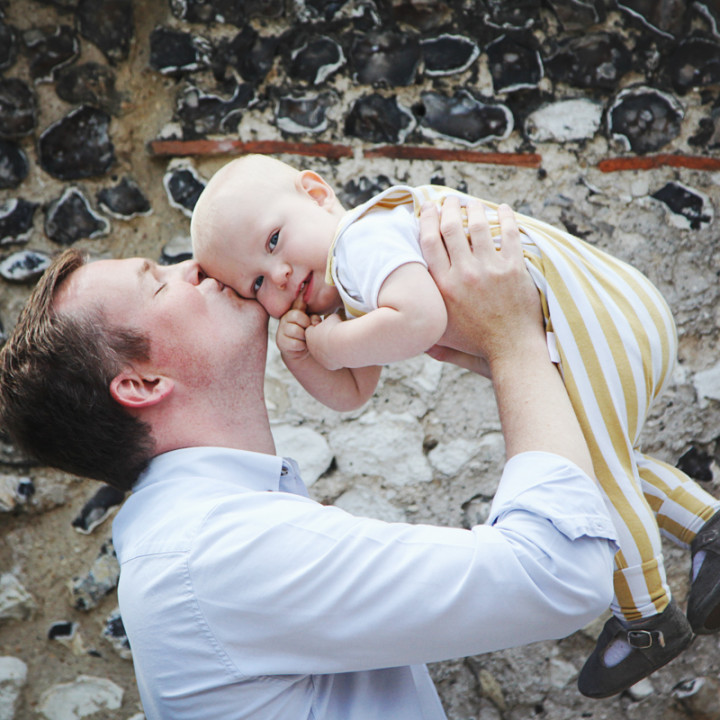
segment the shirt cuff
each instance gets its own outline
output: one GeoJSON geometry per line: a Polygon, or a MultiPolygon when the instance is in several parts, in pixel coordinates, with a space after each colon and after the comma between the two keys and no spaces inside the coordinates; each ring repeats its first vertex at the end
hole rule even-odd
{"type": "Polygon", "coordinates": [[[488,523],[493,524],[501,521],[508,513],[520,510],[546,518],[571,541],[584,536],[606,539],[617,543],[616,532],[606,508],[604,499],[598,484],[576,465],[563,457],[548,452],[532,451],[513,456],[506,464],[492,505],[488,523]]]}

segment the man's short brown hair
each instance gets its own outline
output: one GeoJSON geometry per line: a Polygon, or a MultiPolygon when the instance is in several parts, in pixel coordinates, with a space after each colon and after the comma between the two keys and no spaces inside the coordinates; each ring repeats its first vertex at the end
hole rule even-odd
{"type": "Polygon", "coordinates": [[[8,340],[0,352],[0,423],[18,448],[41,463],[78,475],[103,481],[123,491],[130,489],[154,452],[149,426],[131,415],[112,398],[109,389],[111,380],[133,360],[149,358],[149,338],[132,329],[107,326],[100,302],[73,314],[56,312],[53,302],[59,288],[70,275],[88,261],[85,255],[72,248],[56,258],[35,287],[8,340]]]}

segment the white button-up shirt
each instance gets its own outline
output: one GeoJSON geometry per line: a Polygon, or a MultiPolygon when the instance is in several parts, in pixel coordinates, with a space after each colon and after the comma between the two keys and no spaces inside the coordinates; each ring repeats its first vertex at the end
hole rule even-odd
{"type": "Polygon", "coordinates": [[[508,461],[486,525],[465,529],[393,523],[355,516],[309,499],[291,461],[268,455],[221,448],[187,448],[156,457],[114,520],[113,539],[120,563],[119,606],[131,647],[142,704],[148,720],[306,720],[442,720],[446,717],[424,664],[567,635],[604,611],[612,596],[613,528],[595,483],[571,463],[547,453],[524,453],[508,461]]]}

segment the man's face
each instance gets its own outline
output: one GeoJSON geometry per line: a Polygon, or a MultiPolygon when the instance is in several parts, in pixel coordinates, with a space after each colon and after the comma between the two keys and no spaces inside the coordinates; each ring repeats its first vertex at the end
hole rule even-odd
{"type": "Polygon", "coordinates": [[[232,369],[237,373],[245,362],[251,362],[262,374],[267,340],[267,314],[257,302],[242,299],[230,288],[203,274],[195,260],[166,267],[140,257],[120,260],[104,260],[88,263],[74,272],[60,289],[55,304],[61,312],[85,308],[96,302],[101,306],[109,323],[143,332],[150,338],[151,361],[156,372],[168,374],[201,385],[217,380],[232,369]]]}
{"type": "Polygon", "coordinates": [[[328,252],[333,238],[338,219],[308,195],[294,188],[274,192],[271,198],[261,188],[244,188],[234,201],[224,200],[224,209],[216,221],[216,230],[211,247],[200,250],[197,258],[206,272],[232,287],[243,297],[258,300],[272,317],[281,317],[299,296],[303,298],[308,313],[323,314],[335,310],[340,304],[338,291],[324,280],[328,252]]]}

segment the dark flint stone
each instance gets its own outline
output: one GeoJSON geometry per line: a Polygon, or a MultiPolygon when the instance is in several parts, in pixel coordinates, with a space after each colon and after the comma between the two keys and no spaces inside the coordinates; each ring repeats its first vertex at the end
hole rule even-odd
{"type": "Polygon", "coordinates": [[[25,477],[21,478],[16,489],[16,493],[21,500],[24,502],[31,498],[35,493],[35,487],[33,481],[29,478],[25,477]]]}
{"type": "Polygon", "coordinates": [[[108,517],[111,510],[122,503],[125,497],[125,493],[108,485],[102,485],[95,493],[85,504],[79,514],[72,522],[72,527],[82,534],[89,534],[108,517]]]}
{"type": "Polygon", "coordinates": [[[65,10],[75,9],[78,7],[80,0],[40,0],[43,4],[55,6],[65,10]]]}
{"type": "Polygon", "coordinates": [[[193,255],[192,250],[192,245],[190,237],[184,236],[177,236],[163,246],[159,263],[166,265],[171,265],[191,259],[193,255]]]}
{"type": "Polygon", "coordinates": [[[161,26],[153,29],[150,35],[150,53],[149,64],[151,68],[165,75],[179,75],[196,71],[208,66],[212,49],[209,41],[199,36],[195,36],[190,33],[161,26]]]}
{"type": "Polygon", "coordinates": [[[111,68],[92,62],[79,65],[75,65],[59,70],[56,74],[55,88],[59,97],[71,104],[90,104],[114,115],[118,115],[121,104],[121,95],[116,91],[115,82],[115,73],[111,68]]]}
{"type": "Polygon", "coordinates": [[[109,188],[104,188],[97,193],[97,199],[99,206],[115,217],[121,219],[130,219],[142,215],[149,215],[152,209],[148,200],[138,185],[131,178],[124,177],[116,186],[109,188]]]}
{"type": "Polygon", "coordinates": [[[675,52],[667,60],[667,71],[672,80],[674,89],[683,94],[692,89],[718,84],[720,80],[720,44],[698,37],[687,39],[680,44],[675,52]]]}
{"type": "Polygon", "coordinates": [[[710,117],[700,118],[698,125],[698,131],[692,136],[688,138],[688,144],[697,147],[705,147],[710,150],[714,145],[712,144],[717,142],[718,136],[716,131],[715,122],[716,118],[710,117]]]}
{"type": "Polygon", "coordinates": [[[197,87],[188,88],[178,100],[177,116],[181,123],[184,137],[190,139],[214,133],[231,133],[235,131],[242,116],[242,111],[251,105],[254,101],[254,92],[251,85],[244,83],[235,87],[233,95],[228,99],[205,93],[197,87]]]}
{"type": "Polygon", "coordinates": [[[280,17],[284,10],[284,0],[245,0],[241,2],[234,0],[170,0],[171,11],[175,17],[192,22],[210,23],[215,22],[234,25],[241,28],[249,18],[273,18],[280,17]]]}
{"type": "MultiPolygon", "coordinates": [[[[347,4],[347,0],[303,0],[302,4],[304,7],[304,15],[309,15],[314,18],[320,18],[329,21],[347,4]]],[[[361,4],[360,11],[362,12],[367,10],[365,6],[361,4]]]]}
{"type": "Polygon", "coordinates": [[[104,634],[115,639],[125,639],[127,642],[127,637],[121,617],[119,614],[115,613],[109,617],[106,623],[104,634]]]}
{"type": "Polygon", "coordinates": [[[719,28],[720,26],[720,4],[715,0],[695,0],[692,5],[693,9],[708,22],[711,32],[716,36],[720,36],[719,28]]]}
{"type": "Polygon", "coordinates": [[[0,262],[0,274],[5,280],[15,283],[26,283],[36,281],[44,271],[50,265],[51,257],[45,253],[27,250],[24,250],[13,253],[0,262]]]}
{"type": "Polygon", "coordinates": [[[108,133],[110,117],[106,112],[89,106],[81,106],[59,121],[50,126],[40,137],[38,146],[40,163],[44,170],[55,177],[65,180],[72,180],[104,175],[110,170],[115,162],[114,148],[108,133]]]}
{"type": "Polygon", "coordinates": [[[596,33],[582,36],[561,42],[558,49],[550,58],[545,60],[544,65],[548,73],[553,79],[576,87],[587,88],[614,89],[624,74],[632,69],[632,56],[621,36],[602,33],[596,33]]]}
{"type": "Polygon", "coordinates": [[[327,128],[326,110],[335,103],[335,96],[330,93],[323,93],[316,96],[294,97],[286,97],[279,100],[276,115],[277,126],[284,132],[295,134],[309,132],[318,134],[327,128]]]}
{"type": "Polygon", "coordinates": [[[701,147],[710,150],[720,147],[720,99],[710,111],[710,115],[699,120],[698,132],[687,140],[691,146],[701,147]]]}
{"type": "Polygon", "coordinates": [[[518,41],[512,37],[504,35],[489,44],[486,48],[495,94],[536,87],[543,76],[543,67],[538,51],[518,41]]]}
{"type": "Polygon", "coordinates": [[[673,97],[651,88],[634,88],[621,91],[608,113],[608,125],[610,134],[624,138],[634,153],[641,153],[653,152],[667,145],[680,133],[683,114],[680,105],[673,97]]]}
{"type": "Polygon", "coordinates": [[[350,181],[344,185],[340,194],[340,199],[342,204],[347,207],[355,207],[365,202],[389,187],[393,184],[388,177],[381,175],[371,179],[365,176],[350,181]]]}
{"type": "Polygon", "coordinates": [[[80,0],[77,16],[81,35],[95,45],[111,63],[127,59],[134,30],[134,21],[132,0],[80,0]]]}
{"type": "Polygon", "coordinates": [[[421,41],[421,47],[425,70],[425,74],[432,76],[448,75],[466,70],[479,56],[479,49],[476,43],[468,38],[458,35],[444,34],[437,37],[421,41]]]}
{"type": "Polygon", "coordinates": [[[116,588],[119,575],[119,567],[116,568],[116,554],[112,542],[108,541],[102,545],[97,558],[92,567],[85,577],[76,577],[72,579],[71,590],[74,600],[73,605],[77,610],[88,611],[97,606],[100,600],[116,588]],[[96,567],[100,570],[97,577],[95,571],[96,567]],[[112,570],[107,565],[113,565],[112,570]],[[109,557],[112,562],[107,562],[109,557]]]}
{"type": "Polygon", "coordinates": [[[680,457],[677,463],[677,468],[695,480],[703,482],[709,482],[713,480],[713,473],[711,468],[713,461],[713,457],[707,453],[695,447],[692,447],[680,457]]]}
{"type": "Polygon", "coordinates": [[[287,72],[291,78],[315,85],[323,82],[344,64],[345,58],[341,46],[331,38],[324,36],[312,38],[300,47],[291,52],[287,72]]]}
{"type": "Polygon", "coordinates": [[[33,218],[38,205],[20,198],[12,198],[0,203],[0,245],[27,242],[33,228],[33,218]]]}
{"type": "Polygon", "coordinates": [[[49,205],[46,213],[45,226],[45,232],[51,240],[61,245],[71,245],[78,240],[84,238],[92,239],[107,234],[110,229],[109,221],[92,210],[86,197],[76,188],[67,188],[59,199],[49,205]]]}
{"type": "Polygon", "coordinates": [[[421,115],[420,128],[424,134],[433,137],[439,136],[457,141],[471,146],[492,140],[507,137],[512,130],[514,123],[512,114],[508,108],[501,104],[487,105],[463,90],[450,97],[432,92],[422,93],[422,104],[415,109],[417,114],[421,115]]]}
{"type": "Polygon", "coordinates": [[[132,658],[130,645],[119,610],[118,608],[106,619],[103,631],[103,635],[112,645],[121,657],[128,659],[132,658]]]}
{"type": "Polygon", "coordinates": [[[712,216],[705,211],[705,202],[702,196],[694,192],[689,188],[677,182],[668,182],[663,188],[652,194],[652,197],[664,203],[674,213],[682,216],[687,220],[691,229],[698,230],[712,221],[712,216]]]}
{"type": "Polygon", "coordinates": [[[666,37],[679,37],[683,34],[684,17],[687,5],[687,0],[616,0],[618,7],[633,17],[639,19],[643,25],[666,37]]]}
{"type": "Polygon", "coordinates": [[[605,19],[602,5],[596,2],[584,0],[548,0],[549,4],[560,21],[564,29],[568,31],[586,31],[587,27],[595,24],[605,19]]]}
{"type": "Polygon", "coordinates": [[[280,39],[278,36],[263,37],[250,26],[246,26],[231,40],[221,40],[213,58],[213,72],[219,81],[225,80],[227,68],[237,71],[245,81],[255,84],[261,83],[265,78],[273,65],[280,39]]]}
{"type": "Polygon", "coordinates": [[[67,26],[46,27],[28,29],[23,34],[23,40],[28,52],[31,76],[36,81],[51,81],[53,77],[53,71],[74,60],[79,54],[79,45],[77,37],[73,29],[67,26]]]}
{"type": "Polygon", "coordinates": [[[407,134],[415,127],[415,119],[410,112],[400,106],[395,98],[388,98],[373,94],[358,99],[353,105],[346,117],[345,124],[345,133],[369,142],[390,144],[402,142],[407,134]]]}
{"type": "Polygon", "coordinates": [[[13,26],[6,24],[0,18],[0,70],[4,70],[10,67],[15,63],[17,55],[17,49],[16,32],[13,26]]]}
{"type": "Polygon", "coordinates": [[[26,154],[15,142],[0,139],[0,189],[16,188],[27,177],[29,170],[29,165],[26,154]]]}
{"type": "Polygon", "coordinates": [[[491,26],[509,30],[514,29],[527,29],[531,27],[538,21],[540,16],[541,0],[514,0],[510,3],[506,0],[485,0],[486,10],[483,15],[485,22],[491,26]]]}
{"type": "Polygon", "coordinates": [[[424,32],[445,26],[453,20],[453,11],[446,2],[439,1],[429,2],[422,0],[400,0],[392,3],[392,20],[398,24],[411,27],[424,32]]]}
{"type": "Polygon", "coordinates": [[[24,82],[16,78],[0,78],[0,138],[17,138],[31,133],[35,128],[37,119],[36,114],[36,100],[33,90],[24,82]]]}
{"type": "Polygon", "coordinates": [[[194,167],[186,164],[178,164],[167,171],[163,178],[163,183],[171,205],[181,210],[186,216],[190,217],[199,196],[205,187],[205,183],[198,175],[194,167]]]}
{"type": "Polygon", "coordinates": [[[357,37],[353,42],[350,55],[355,81],[364,84],[381,84],[391,87],[411,85],[414,81],[420,60],[420,46],[416,38],[409,35],[386,31],[384,32],[374,32],[357,37]]]}
{"type": "Polygon", "coordinates": [[[56,639],[72,639],[77,629],[77,623],[69,621],[59,621],[52,624],[49,629],[47,637],[51,640],[56,639]]]}

